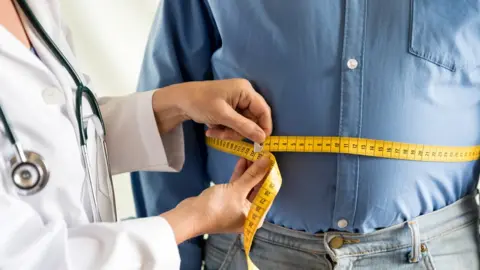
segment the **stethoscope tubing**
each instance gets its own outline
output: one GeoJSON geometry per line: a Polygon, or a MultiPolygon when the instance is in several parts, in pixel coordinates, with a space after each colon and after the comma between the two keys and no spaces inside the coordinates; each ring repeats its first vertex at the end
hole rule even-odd
{"type": "MultiPolygon", "coordinates": [[[[107,167],[109,181],[107,185],[112,207],[112,211],[115,221],[117,221],[116,205],[112,178],[105,139],[106,133],[105,126],[99,105],[95,96],[91,90],[83,84],[81,78],[61,51],[47,33],[28,5],[25,0],[17,0],[18,4],[33,27],[55,57],[64,67],[70,75],[77,87],[75,95],[75,113],[79,135],[79,139],[83,160],[85,170],[87,175],[90,192],[89,196],[91,201],[92,213],[94,221],[101,220],[100,209],[99,211],[97,196],[95,196],[92,170],[88,155],[87,146],[87,136],[82,116],[83,98],[87,100],[97,120],[95,124],[96,128],[97,135],[100,136],[104,153],[104,161],[107,167]],[[97,124],[99,124],[102,132],[98,132],[97,124]]],[[[9,122],[0,105],[0,119],[4,125],[6,135],[9,141],[14,145],[17,159],[24,162],[26,161],[25,153],[12,130],[9,122]]]]}

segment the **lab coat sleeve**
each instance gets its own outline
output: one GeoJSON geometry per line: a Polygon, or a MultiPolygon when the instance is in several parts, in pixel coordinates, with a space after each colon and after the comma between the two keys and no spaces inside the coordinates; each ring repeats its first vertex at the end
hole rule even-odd
{"type": "MultiPolygon", "coordinates": [[[[106,126],[106,135],[107,147],[112,174],[117,174],[136,171],[153,171],[176,172],[181,170],[185,161],[184,152],[184,148],[183,127],[180,125],[168,133],[160,136],[155,119],[152,107],[152,99],[153,91],[146,91],[148,92],[136,93],[122,97],[107,97],[99,98],[100,109],[106,126]]],[[[75,63],[74,52],[74,45],[70,29],[60,18],[62,32],[68,45],[71,49],[72,57],[69,61],[75,63]]]]}
{"type": "Polygon", "coordinates": [[[130,220],[117,223],[91,223],[69,228],[63,219],[52,219],[46,224],[40,214],[28,203],[13,195],[7,193],[0,184],[0,269],[6,270],[15,269],[62,269],[66,270],[81,269],[180,269],[180,258],[173,231],[165,219],[158,217],[130,220]]]}
{"type": "Polygon", "coordinates": [[[168,133],[160,135],[155,119],[154,113],[152,107],[152,101],[153,91],[135,93],[122,97],[112,97],[99,99],[100,106],[106,129],[106,138],[112,174],[136,171],[154,171],[177,172],[181,170],[185,159],[184,152],[183,129],[181,124],[168,133]]]}

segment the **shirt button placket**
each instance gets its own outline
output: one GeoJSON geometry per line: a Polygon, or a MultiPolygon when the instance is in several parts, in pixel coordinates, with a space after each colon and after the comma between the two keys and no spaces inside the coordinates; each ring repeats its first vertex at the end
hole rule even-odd
{"type": "MultiPolygon", "coordinates": [[[[341,83],[339,135],[346,137],[360,137],[363,90],[362,86],[363,66],[362,67],[365,38],[366,0],[347,0],[345,8],[344,31],[341,83]]],[[[335,205],[333,213],[332,228],[339,230],[352,230],[353,228],[358,196],[358,173],[359,160],[358,156],[338,154],[337,176],[335,205]]]]}

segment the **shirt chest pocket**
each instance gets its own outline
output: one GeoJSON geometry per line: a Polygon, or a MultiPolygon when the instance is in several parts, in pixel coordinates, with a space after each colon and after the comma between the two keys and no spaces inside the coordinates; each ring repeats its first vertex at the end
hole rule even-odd
{"type": "Polygon", "coordinates": [[[480,65],[480,0],[411,0],[411,20],[410,29],[409,52],[414,55],[432,63],[447,69],[453,72],[460,69],[470,69],[475,68],[480,65]]]}

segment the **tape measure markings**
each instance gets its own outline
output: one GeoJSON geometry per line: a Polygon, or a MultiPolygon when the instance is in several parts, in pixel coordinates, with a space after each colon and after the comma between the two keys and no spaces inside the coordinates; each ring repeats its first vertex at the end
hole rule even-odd
{"type": "Polygon", "coordinates": [[[421,161],[450,162],[472,161],[479,158],[480,146],[462,146],[458,147],[426,145],[422,144],[413,144],[389,141],[347,137],[325,137],[303,136],[271,136],[264,142],[263,146],[265,151],[274,152],[299,152],[322,153],[334,153],[358,155],[394,159],[421,161]]]}

